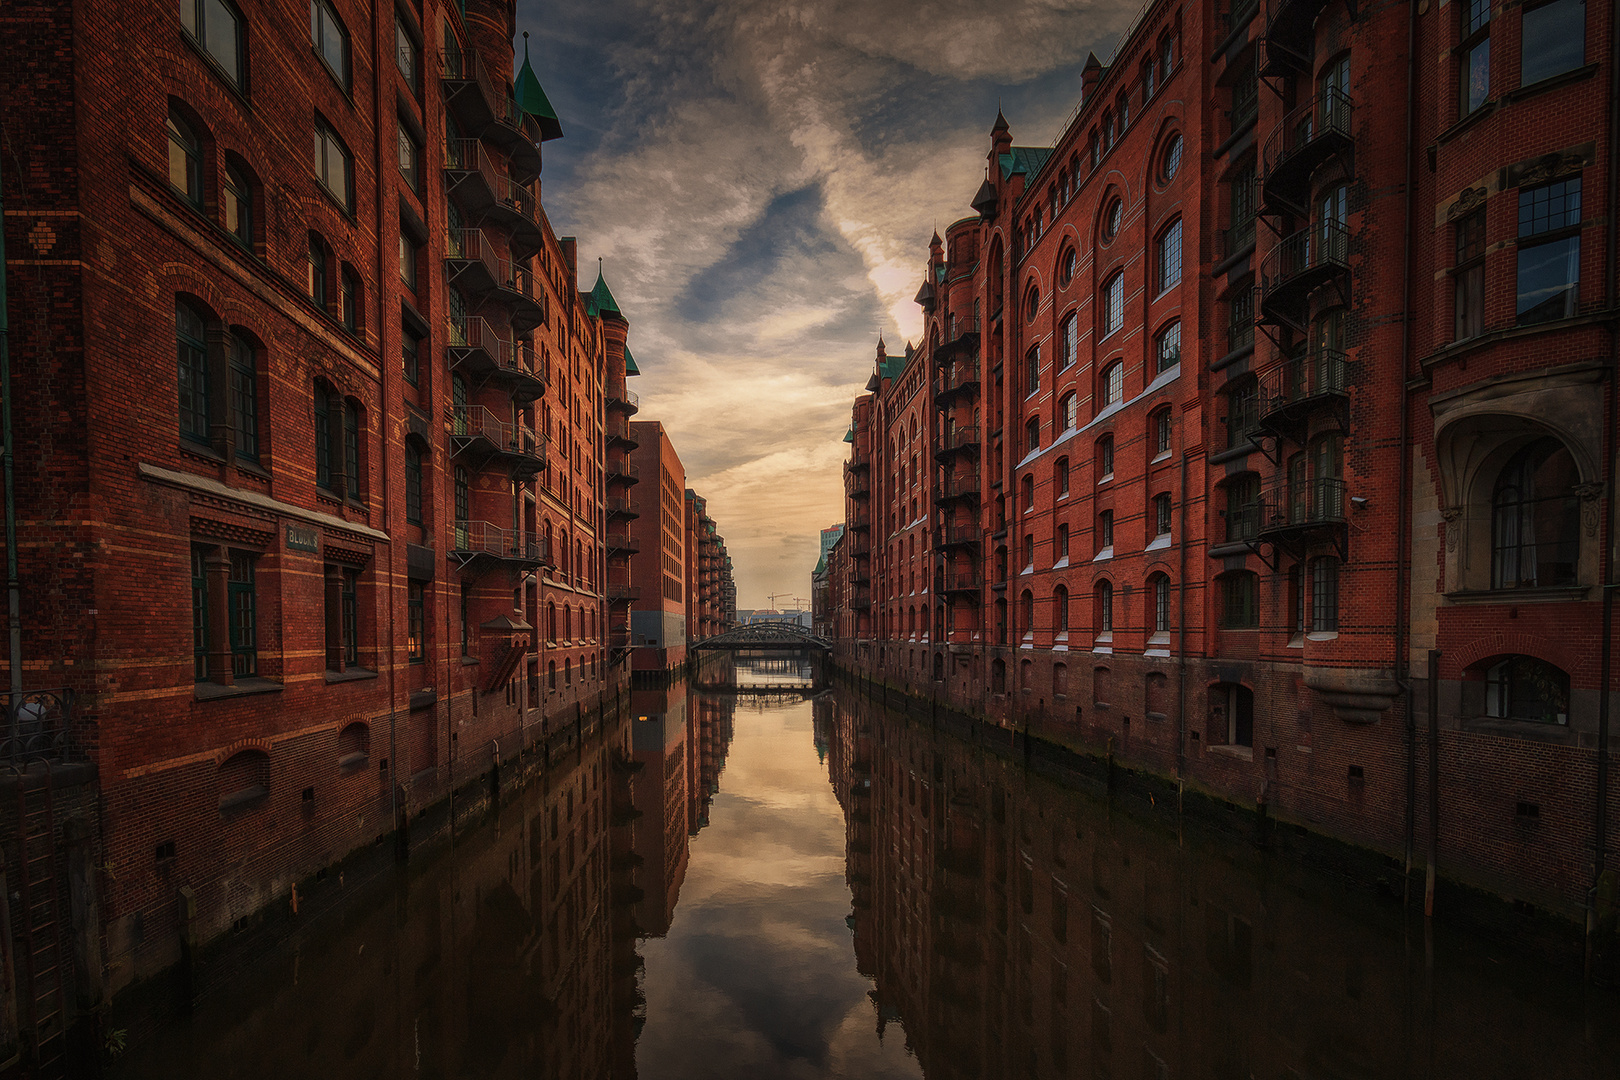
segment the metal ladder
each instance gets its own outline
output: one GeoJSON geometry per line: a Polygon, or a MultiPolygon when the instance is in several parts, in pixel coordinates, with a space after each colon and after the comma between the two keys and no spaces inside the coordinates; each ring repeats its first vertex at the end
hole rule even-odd
{"type": "Polygon", "coordinates": [[[14,936],[24,957],[27,982],[18,995],[27,1008],[26,1021],[32,1033],[32,1046],[36,1075],[46,1077],[59,1075],[64,1065],[66,1019],[59,910],[59,885],[51,775],[23,774],[18,783],[19,891],[21,899],[14,936]]]}

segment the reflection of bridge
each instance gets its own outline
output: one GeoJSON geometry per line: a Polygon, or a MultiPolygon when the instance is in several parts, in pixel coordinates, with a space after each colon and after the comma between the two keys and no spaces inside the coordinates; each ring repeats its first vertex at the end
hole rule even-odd
{"type": "Polygon", "coordinates": [[[758,622],[744,625],[727,632],[704,639],[691,646],[693,650],[723,650],[735,652],[746,650],[815,650],[826,653],[831,651],[831,643],[814,635],[796,623],[782,622],[758,622]]]}

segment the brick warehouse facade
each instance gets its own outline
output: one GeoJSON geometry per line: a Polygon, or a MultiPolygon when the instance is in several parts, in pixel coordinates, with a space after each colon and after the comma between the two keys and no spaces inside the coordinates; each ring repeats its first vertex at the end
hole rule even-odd
{"type": "Polygon", "coordinates": [[[829,552],[822,586],[843,663],[871,677],[1056,742],[1108,750],[1121,760],[1394,860],[1564,916],[1613,918],[1612,887],[1591,891],[1617,854],[1606,730],[1615,690],[1607,628],[1612,563],[1616,343],[1612,11],[1565,0],[1524,10],[1477,4],[1353,6],[1334,0],[1179,5],[1166,0],[1146,8],[1107,66],[1087,63],[1077,109],[1052,147],[1018,147],[998,116],[975,212],[933,238],[920,293],[924,339],[892,357],[880,342],[874,375],[853,408],[844,539],[829,552]]]}
{"type": "MultiPolygon", "coordinates": [[[[580,292],[573,240],[556,237],[538,200],[542,145],[562,132],[530,67],[513,75],[514,6],[504,0],[373,5],[354,0],[123,5],[116,19],[77,18],[83,6],[35,4],[1,15],[6,265],[15,393],[17,554],[24,591],[21,684],[66,690],[78,723],[71,756],[88,764],[100,807],[73,828],[95,854],[61,904],[93,903],[91,941],[57,977],[70,1007],[89,1008],[294,898],[297,884],[408,823],[462,785],[486,795],[515,757],[624,691],[632,592],[612,587],[627,564],[605,539],[636,515],[626,471],[605,468],[635,408],[625,319],[604,280],[580,292]]],[[[55,1039],[48,1019],[22,1036],[23,1045],[55,1039]]],[[[33,932],[13,914],[14,949],[33,932]]],[[[33,1007],[17,989],[25,1029],[33,1007]]]]}

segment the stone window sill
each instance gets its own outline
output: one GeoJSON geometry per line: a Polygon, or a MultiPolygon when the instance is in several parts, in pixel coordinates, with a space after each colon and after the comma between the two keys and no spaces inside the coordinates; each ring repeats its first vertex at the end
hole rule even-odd
{"type": "Polygon", "coordinates": [[[1455,604],[1504,604],[1566,602],[1584,599],[1590,587],[1578,585],[1562,587],[1532,587],[1512,589],[1472,590],[1457,590],[1443,594],[1449,602],[1455,604]]]}
{"type": "Polygon", "coordinates": [[[215,700],[260,694],[281,692],[284,688],[282,683],[259,677],[237,678],[231,686],[208,682],[195,683],[194,698],[199,701],[215,700]]]}
{"type": "Polygon", "coordinates": [[[377,671],[355,667],[342,672],[327,670],[324,674],[326,683],[332,684],[367,680],[378,678],[377,671]]]}
{"type": "Polygon", "coordinates": [[[1253,760],[1253,748],[1249,747],[1226,744],[1206,744],[1206,752],[1251,761],[1253,760]]]}
{"type": "Polygon", "coordinates": [[[1483,716],[1463,719],[1461,729],[1470,733],[1520,739],[1528,741],[1558,744],[1576,744],[1578,736],[1565,724],[1553,724],[1483,716]]]}

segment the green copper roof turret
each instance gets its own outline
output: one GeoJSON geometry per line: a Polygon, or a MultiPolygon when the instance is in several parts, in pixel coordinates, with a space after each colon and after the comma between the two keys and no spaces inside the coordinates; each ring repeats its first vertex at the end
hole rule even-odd
{"type": "Polygon", "coordinates": [[[563,133],[559,119],[532,68],[528,53],[528,33],[525,31],[525,58],[514,84],[514,93],[519,108],[538,122],[542,142],[562,137],[563,133]]]}
{"type": "Polygon", "coordinates": [[[628,347],[626,347],[624,351],[625,372],[626,376],[639,376],[639,369],[628,347]]]}
{"type": "Polygon", "coordinates": [[[603,316],[612,315],[623,318],[622,313],[605,280],[599,265],[599,277],[590,294],[591,305],[595,308],[596,313],[603,316]]]}

